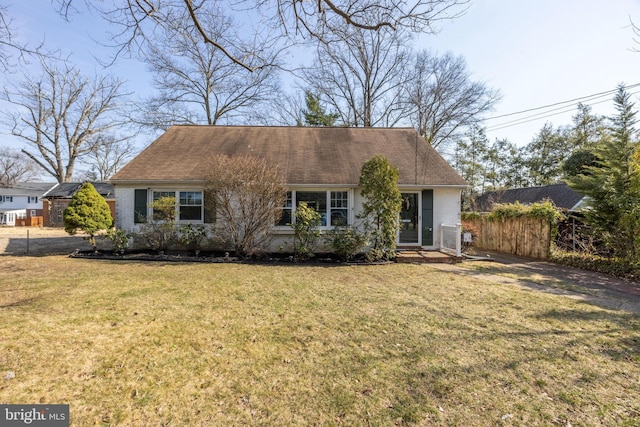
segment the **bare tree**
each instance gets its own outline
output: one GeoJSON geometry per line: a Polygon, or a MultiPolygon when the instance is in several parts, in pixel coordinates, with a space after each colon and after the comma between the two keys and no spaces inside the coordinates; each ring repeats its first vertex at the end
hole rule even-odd
{"type": "Polygon", "coordinates": [[[15,185],[17,182],[28,181],[33,179],[39,176],[37,165],[30,159],[18,150],[11,149],[3,146],[0,150],[0,186],[10,186],[15,185]]]}
{"type": "Polygon", "coordinates": [[[500,98],[499,92],[487,87],[484,83],[471,80],[464,59],[448,53],[441,56],[433,55],[426,51],[422,51],[416,55],[413,69],[415,74],[406,88],[404,102],[411,111],[411,119],[417,129],[427,142],[433,146],[437,147],[460,136],[462,132],[478,122],[482,113],[488,112],[500,98]]]}
{"type": "Polygon", "coordinates": [[[86,174],[89,180],[106,181],[113,175],[133,157],[136,151],[136,147],[130,137],[118,138],[112,135],[98,135],[94,141],[90,145],[90,149],[82,161],[91,167],[86,174]]]}
{"type": "Polygon", "coordinates": [[[282,94],[271,102],[271,108],[261,111],[265,113],[257,117],[256,123],[267,125],[292,126],[301,126],[304,121],[303,109],[304,111],[305,101],[302,95],[302,92],[291,94],[282,94]]]}
{"type": "MultiPolygon", "coordinates": [[[[145,125],[164,130],[175,123],[216,125],[223,120],[236,123],[242,120],[247,120],[259,106],[274,98],[279,90],[275,67],[264,67],[252,73],[229,59],[218,49],[202,41],[195,28],[186,26],[181,21],[166,26],[162,32],[158,32],[157,39],[148,42],[144,50],[144,58],[154,75],[154,84],[159,91],[158,95],[147,100],[142,121],[145,125]]],[[[234,22],[225,16],[222,11],[213,11],[203,18],[209,28],[221,37],[232,38],[233,34],[234,22]]],[[[268,55],[269,46],[258,46],[264,57],[268,55]]]]}
{"type": "Polygon", "coordinates": [[[281,217],[286,194],[286,188],[283,175],[277,167],[270,165],[263,159],[251,157],[232,157],[217,155],[212,158],[206,185],[207,191],[212,197],[206,201],[211,211],[215,211],[217,226],[223,238],[231,244],[238,255],[247,256],[256,255],[264,251],[269,240],[270,230],[281,217]]]}
{"type": "Polygon", "coordinates": [[[331,43],[319,43],[315,64],[304,73],[304,79],[311,92],[318,95],[320,100],[339,115],[338,122],[350,126],[393,126],[402,119],[403,113],[400,109],[400,95],[408,77],[410,55],[404,45],[406,38],[403,34],[385,29],[375,32],[363,30],[359,28],[346,27],[341,31],[335,31],[331,43]]]}
{"type": "Polygon", "coordinates": [[[213,0],[115,0],[111,2],[98,2],[87,0],[58,0],[60,13],[67,18],[83,3],[100,14],[118,30],[112,37],[122,53],[138,47],[154,37],[154,31],[173,22],[185,22],[185,16],[189,25],[194,27],[203,41],[221,52],[237,64],[251,70],[258,69],[268,63],[261,55],[260,51],[253,49],[255,35],[259,34],[263,41],[273,43],[282,35],[292,39],[298,36],[322,39],[344,25],[367,31],[407,29],[416,32],[433,32],[435,24],[440,20],[453,18],[460,15],[470,0],[325,0],[311,1],[289,0],[215,0],[219,8],[246,16],[251,14],[262,28],[242,28],[234,38],[228,38],[217,33],[207,25],[205,18],[211,13],[207,7],[213,0]],[[249,40],[243,41],[243,34],[249,34],[249,40]],[[238,53],[234,52],[243,45],[249,48],[240,48],[238,53]]]}
{"type": "Polygon", "coordinates": [[[14,54],[25,63],[27,55],[46,55],[41,52],[42,44],[34,47],[30,47],[26,44],[19,42],[16,36],[17,30],[13,25],[13,20],[9,13],[8,7],[0,4],[0,70],[6,71],[11,68],[11,64],[14,54]]]}
{"type": "Polygon", "coordinates": [[[117,79],[106,77],[98,77],[91,79],[81,74],[76,68],[65,61],[56,61],[41,58],[42,76],[32,77],[25,75],[23,81],[12,87],[6,87],[1,95],[4,100],[16,106],[16,110],[5,113],[7,121],[12,128],[11,133],[24,141],[30,148],[21,151],[34,161],[48,174],[56,178],[57,182],[66,182],[71,180],[77,160],[92,150],[96,135],[112,129],[121,124],[116,118],[114,113],[120,107],[119,103],[126,95],[122,88],[123,83],[117,79]]]}

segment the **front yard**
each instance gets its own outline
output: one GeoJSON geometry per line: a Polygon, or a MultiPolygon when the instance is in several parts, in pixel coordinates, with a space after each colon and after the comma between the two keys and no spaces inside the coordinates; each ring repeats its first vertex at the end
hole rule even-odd
{"type": "Polygon", "coordinates": [[[390,425],[640,425],[640,317],[623,312],[607,311],[578,301],[407,264],[326,267],[225,264],[180,264],[91,261],[56,256],[38,257],[0,257],[0,403],[69,403],[72,425],[196,426],[287,425],[383,426],[390,425]]]}

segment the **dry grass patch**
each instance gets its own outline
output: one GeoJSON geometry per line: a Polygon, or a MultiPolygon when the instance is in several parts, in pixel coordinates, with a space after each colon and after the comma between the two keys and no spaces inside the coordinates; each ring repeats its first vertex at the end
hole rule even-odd
{"type": "Polygon", "coordinates": [[[56,257],[30,258],[0,257],[0,314],[3,324],[0,352],[0,374],[15,372],[15,379],[0,380],[0,403],[70,403],[73,425],[458,425],[640,425],[640,318],[629,314],[603,310],[583,303],[408,264],[347,267],[268,266],[228,264],[183,264],[103,262],[56,257]]]}

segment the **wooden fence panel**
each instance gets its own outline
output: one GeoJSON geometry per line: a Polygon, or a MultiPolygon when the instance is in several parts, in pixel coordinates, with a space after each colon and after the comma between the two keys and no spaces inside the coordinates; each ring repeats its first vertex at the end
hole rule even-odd
{"type": "Polygon", "coordinates": [[[492,250],[522,256],[543,259],[547,259],[549,255],[551,239],[551,230],[549,222],[543,219],[523,217],[489,221],[487,217],[476,218],[463,221],[477,231],[473,245],[480,249],[492,250]]]}

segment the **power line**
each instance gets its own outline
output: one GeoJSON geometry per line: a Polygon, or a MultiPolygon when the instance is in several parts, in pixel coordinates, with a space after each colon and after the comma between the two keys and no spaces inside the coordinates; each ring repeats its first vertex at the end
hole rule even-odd
{"type": "MultiPolygon", "coordinates": [[[[608,91],[601,92],[572,99],[542,106],[501,115],[487,118],[486,120],[491,120],[530,112],[557,106],[569,103],[575,103],[584,100],[597,99],[597,98],[613,94],[613,93],[617,92],[618,88],[616,88],[608,91]]],[[[625,86],[625,89],[631,89],[640,86],[640,83],[636,83],[636,84],[625,86]]]]}
{"type": "MultiPolygon", "coordinates": [[[[485,129],[488,131],[494,131],[535,121],[550,117],[568,113],[575,110],[575,105],[565,105],[550,110],[530,115],[505,122],[489,126],[485,129]]],[[[603,92],[582,97],[567,101],[556,103],[521,111],[493,117],[486,120],[503,117],[507,117],[534,111],[540,110],[545,108],[554,107],[564,104],[571,103],[581,100],[586,101],[580,103],[590,106],[600,104],[611,100],[606,99],[595,102],[585,102],[588,101],[594,101],[605,96],[615,93],[619,89],[615,89],[607,92],[603,92]]],[[[624,87],[625,89],[639,87],[640,83],[624,87]]],[[[640,93],[640,91],[629,93],[633,95],[640,93]]]]}

